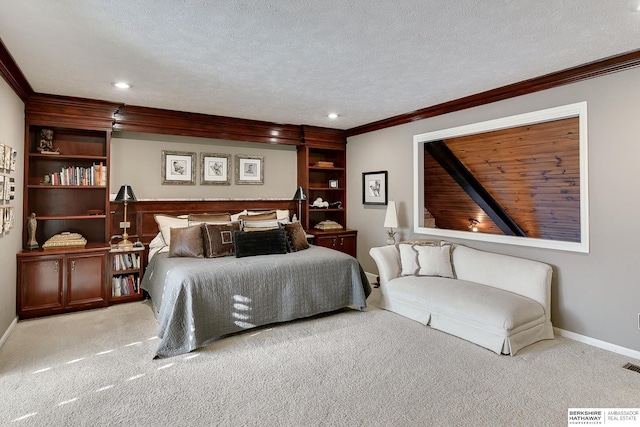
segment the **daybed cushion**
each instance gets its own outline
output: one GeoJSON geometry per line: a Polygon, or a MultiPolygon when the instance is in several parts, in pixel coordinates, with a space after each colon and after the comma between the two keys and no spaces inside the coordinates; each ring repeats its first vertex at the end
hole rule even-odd
{"type": "Polygon", "coordinates": [[[504,330],[510,331],[531,323],[544,321],[545,314],[542,305],[526,297],[477,283],[460,280],[437,277],[418,277],[408,276],[395,279],[387,284],[385,291],[389,297],[429,313],[425,318],[415,319],[424,324],[430,324],[430,313],[437,313],[441,316],[455,318],[471,325],[481,324],[483,329],[489,328],[503,337],[509,335],[504,330]],[[425,286],[425,280],[430,282],[425,286]]]}

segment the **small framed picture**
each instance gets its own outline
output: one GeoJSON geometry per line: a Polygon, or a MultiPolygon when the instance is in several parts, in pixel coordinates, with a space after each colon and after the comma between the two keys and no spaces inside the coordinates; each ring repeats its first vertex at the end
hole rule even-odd
{"type": "Polygon", "coordinates": [[[338,188],[339,186],[338,180],[329,180],[329,188],[338,188]]]}
{"type": "Polygon", "coordinates": [[[388,198],[387,197],[388,186],[387,177],[387,171],[379,171],[375,172],[366,172],[362,174],[362,183],[363,187],[362,192],[363,205],[387,205],[388,198]]]}
{"type": "Polygon", "coordinates": [[[162,150],[161,177],[161,184],[180,185],[195,185],[195,168],[196,154],[192,152],[186,152],[168,151],[162,150]]]}
{"type": "Polygon", "coordinates": [[[4,225],[5,209],[4,207],[0,207],[0,235],[1,237],[4,233],[4,225]]]}
{"type": "Polygon", "coordinates": [[[4,155],[5,145],[1,143],[0,144],[0,170],[6,169],[5,168],[5,160],[4,155]]]}
{"type": "Polygon", "coordinates": [[[260,185],[264,184],[264,156],[236,155],[236,184],[256,184],[260,185]]]}
{"type": "Polygon", "coordinates": [[[213,153],[200,153],[200,157],[201,179],[200,184],[219,185],[230,185],[230,171],[231,155],[227,154],[213,153]]]}
{"type": "Polygon", "coordinates": [[[15,171],[16,169],[17,154],[18,156],[17,150],[12,148],[11,153],[11,162],[9,170],[11,171],[15,171]]]}
{"type": "Polygon", "coordinates": [[[7,176],[5,176],[4,179],[4,191],[3,189],[4,196],[4,200],[8,202],[9,201],[11,200],[10,183],[10,178],[7,176]]]}
{"type": "Polygon", "coordinates": [[[5,145],[4,150],[4,161],[5,169],[6,171],[10,171],[12,155],[12,151],[13,151],[12,147],[5,145]]]}

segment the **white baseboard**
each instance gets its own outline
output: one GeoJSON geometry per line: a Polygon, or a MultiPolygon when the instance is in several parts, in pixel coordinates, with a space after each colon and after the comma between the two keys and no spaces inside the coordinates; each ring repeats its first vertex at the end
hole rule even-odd
{"type": "Polygon", "coordinates": [[[3,345],[10,335],[12,331],[15,327],[17,325],[18,317],[16,316],[5,332],[0,339],[0,347],[1,349],[3,345]]]}
{"type": "Polygon", "coordinates": [[[558,335],[599,348],[623,355],[640,360],[640,351],[637,351],[620,346],[596,339],[558,328],[554,327],[554,332],[558,335]]]}

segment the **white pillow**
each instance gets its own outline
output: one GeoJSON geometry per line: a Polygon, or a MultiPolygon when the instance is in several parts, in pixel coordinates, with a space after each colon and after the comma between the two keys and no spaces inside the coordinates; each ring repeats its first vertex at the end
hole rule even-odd
{"type": "Polygon", "coordinates": [[[419,269],[418,258],[418,252],[414,248],[414,244],[402,244],[401,242],[398,246],[400,256],[401,266],[401,276],[407,276],[416,275],[419,269]]]}
{"type": "Polygon", "coordinates": [[[448,278],[454,278],[451,262],[451,245],[437,246],[420,246],[418,245],[413,248],[417,251],[417,255],[419,269],[416,275],[423,276],[438,276],[448,278]]]}
{"type": "Polygon", "coordinates": [[[183,218],[160,214],[155,214],[154,218],[158,225],[159,230],[167,246],[171,245],[170,244],[170,228],[185,228],[189,226],[188,215],[183,218]]]}

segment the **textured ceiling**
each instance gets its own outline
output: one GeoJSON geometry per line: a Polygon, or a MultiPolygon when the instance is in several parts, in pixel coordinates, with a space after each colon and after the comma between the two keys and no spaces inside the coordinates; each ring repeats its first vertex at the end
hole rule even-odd
{"type": "Polygon", "coordinates": [[[634,12],[637,1],[625,0],[399,0],[395,1],[365,0],[211,1],[199,0],[0,0],[0,37],[36,92],[93,98],[144,106],[285,123],[316,125],[346,129],[639,48],[640,34],[640,12],[634,12]],[[111,83],[123,80],[135,85],[127,91],[114,88],[111,83]],[[325,116],[336,111],[341,117],[332,121],[325,116]]]}

